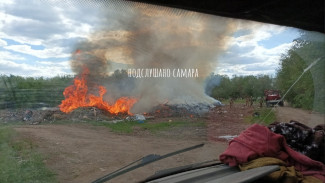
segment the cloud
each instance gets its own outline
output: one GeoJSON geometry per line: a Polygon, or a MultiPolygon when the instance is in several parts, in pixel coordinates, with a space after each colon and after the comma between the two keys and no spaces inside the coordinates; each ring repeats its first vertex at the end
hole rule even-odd
{"type": "Polygon", "coordinates": [[[94,26],[98,25],[102,21],[98,17],[99,11],[94,8],[84,7],[79,4],[75,4],[74,7],[69,8],[61,6],[59,6],[65,3],[59,2],[54,6],[50,3],[45,1],[41,2],[32,0],[27,3],[23,0],[15,0],[13,4],[5,4],[3,8],[4,10],[0,17],[2,26],[2,31],[8,34],[16,36],[21,36],[39,39],[48,39],[52,36],[57,35],[61,35],[67,33],[81,35],[85,36],[84,33],[89,33],[90,29],[94,26]],[[87,13],[85,16],[85,11],[87,13]]]}
{"type": "Polygon", "coordinates": [[[0,40],[0,47],[8,45],[7,44],[7,42],[1,39],[0,40]]]}
{"type": "Polygon", "coordinates": [[[248,64],[244,66],[244,70],[248,72],[261,72],[265,73],[266,72],[270,72],[274,71],[275,68],[276,70],[277,65],[269,64],[259,63],[261,64],[248,64]]]}
{"type": "MultiPolygon", "coordinates": [[[[87,40],[89,35],[97,29],[101,28],[100,26],[103,20],[113,17],[98,16],[112,7],[101,7],[101,1],[92,2],[90,1],[84,1],[81,3],[78,1],[62,1],[52,0],[44,1],[32,0],[27,2],[23,0],[10,1],[0,2],[0,47],[0,74],[15,74],[25,76],[54,76],[58,74],[71,74],[69,61],[59,62],[57,60],[68,59],[77,43],[87,40]],[[41,61],[35,61],[35,57],[39,59],[41,61]],[[38,46],[42,49],[36,49],[35,46],[38,46]]],[[[117,23],[113,21],[106,21],[113,25],[117,23]]],[[[124,55],[116,55],[116,57],[121,57],[124,55]]]]}
{"type": "Polygon", "coordinates": [[[274,46],[274,41],[271,39],[275,36],[281,37],[281,34],[287,35],[289,31],[297,36],[296,31],[286,27],[284,27],[259,23],[242,21],[238,23],[237,31],[230,40],[229,46],[226,52],[218,59],[220,64],[216,69],[216,73],[225,74],[229,76],[236,75],[254,75],[263,74],[274,75],[279,64],[279,60],[282,54],[285,54],[288,49],[293,45],[292,41],[277,42],[274,47],[268,47],[259,43],[263,40],[266,45],[270,40],[274,46]]]}
{"type": "Polygon", "coordinates": [[[102,20],[98,16],[100,11],[96,10],[94,6],[90,8],[86,6],[82,6],[75,1],[74,4],[70,9],[63,5],[67,4],[60,2],[43,1],[41,2],[32,0],[28,2],[20,0],[16,0],[11,3],[4,3],[0,4],[0,26],[1,30],[0,34],[0,38],[10,39],[21,44],[38,45],[42,45],[48,48],[61,44],[67,45],[67,42],[72,42],[69,47],[79,39],[85,38],[99,25],[102,20]],[[84,15],[86,11],[88,15],[84,15]],[[62,43],[59,43],[61,39],[62,43]]]}
{"type": "Polygon", "coordinates": [[[65,64],[60,65],[60,64],[51,65],[44,64],[32,65],[24,63],[18,63],[11,61],[6,60],[2,60],[0,63],[0,73],[6,75],[18,75],[26,77],[52,77],[60,75],[69,75],[72,73],[67,68],[65,64]]]}
{"type": "Polygon", "coordinates": [[[259,45],[255,46],[255,47],[252,51],[245,54],[242,56],[253,57],[260,59],[265,59],[267,57],[277,56],[282,54],[286,52],[293,44],[293,42],[289,42],[291,43],[287,43],[281,44],[273,48],[269,49],[268,49],[264,47],[259,45]]]}
{"type": "Polygon", "coordinates": [[[21,17],[27,19],[40,21],[41,22],[56,23],[60,22],[60,19],[56,16],[57,12],[55,8],[49,6],[48,4],[35,1],[36,0],[31,0],[27,3],[23,0],[16,0],[12,1],[12,4],[7,4],[5,7],[5,13],[16,17],[21,17]]]}
{"type": "Polygon", "coordinates": [[[221,64],[221,65],[217,67],[218,72],[216,73],[222,75],[227,75],[230,77],[231,77],[235,75],[239,76],[240,75],[246,76],[247,75],[274,75],[274,70],[276,69],[274,65],[255,64],[245,64],[247,65],[239,64],[221,64]]]}
{"type": "Polygon", "coordinates": [[[72,73],[69,66],[69,61],[58,62],[54,61],[38,61],[32,62],[25,57],[14,53],[10,51],[0,51],[0,74],[9,75],[13,74],[14,75],[18,75],[26,77],[53,77],[59,75],[68,75],[72,74],[72,73]]]}
{"type": "Polygon", "coordinates": [[[34,56],[40,58],[62,58],[69,57],[70,55],[69,53],[65,53],[65,50],[61,47],[55,47],[47,49],[41,50],[36,50],[31,48],[31,46],[27,45],[11,45],[9,46],[4,46],[4,48],[8,50],[26,54],[34,56]]]}
{"type": "Polygon", "coordinates": [[[81,37],[70,37],[72,38],[62,37],[64,38],[53,39],[46,41],[46,42],[45,46],[46,45],[49,47],[63,47],[71,52],[73,47],[78,43],[83,41],[87,40],[87,38],[81,37]]]}
{"type": "Polygon", "coordinates": [[[25,60],[25,57],[20,56],[16,54],[11,53],[13,52],[5,51],[0,51],[0,63],[4,60],[13,60],[11,61],[16,60],[14,61],[21,60],[25,60]]]}
{"type": "MultiPolygon", "coordinates": [[[[0,26],[3,32],[2,36],[6,35],[10,35],[10,36],[19,38],[20,37],[25,37],[38,40],[48,39],[49,38],[53,35],[55,34],[59,34],[65,32],[66,30],[63,24],[59,21],[54,22],[48,21],[43,21],[36,19],[32,19],[24,17],[21,17],[14,15],[6,13],[0,12],[0,26]]],[[[38,12],[32,12],[34,13],[29,12],[30,14],[34,14],[38,12]]],[[[16,42],[21,42],[18,38],[16,42]]]]}
{"type": "Polygon", "coordinates": [[[23,0],[15,0],[0,2],[0,30],[0,63],[2,68],[0,74],[18,73],[25,75],[25,77],[28,72],[31,76],[43,74],[47,76],[52,72],[48,67],[58,70],[53,73],[71,73],[69,64],[32,60],[34,59],[47,60],[68,59],[77,43],[87,40],[89,35],[96,29],[100,27],[102,21],[108,17],[98,16],[103,14],[102,9],[109,9],[110,7],[99,8],[97,0],[95,3],[83,1],[83,3],[76,1],[60,1],[52,0],[44,1],[32,0],[27,2],[23,0]],[[41,48],[36,49],[35,46],[40,46],[41,48]],[[5,66],[7,64],[11,65],[5,66]],[[31,71],[36,71],[35,73],[31,71]]]}
{"type": "Polygon", "coordinates": [[[48,61],[37,61],[35,62],[44,66],[52,66],[65,67],[69,67],[70,63],[69,61],[58,62],[48,61]]]}

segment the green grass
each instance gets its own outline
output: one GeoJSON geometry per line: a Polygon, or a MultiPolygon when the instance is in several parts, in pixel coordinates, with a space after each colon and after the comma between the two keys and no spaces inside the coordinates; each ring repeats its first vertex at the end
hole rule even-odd
{"type": "Polygon", "coordinates": [[[35,147],[30,141],[24,140],[19,140],[15,138],[16,135],[14,130],[7,126],[1,126],[0,129],[0,182],[3,183],[51,183],[56,182],[55,174],[48,170],[44,165],[42,156],[35,151],[35,147]]]}
{"type": "Polygon", "coordinates": [[[18,121],[11,121],[13,122],[8,122],[6,123],[0,122],[0,128],[7,128],[21,125],[25,125],[29,123],[18,121]]]}
{"type": "Polygon", "coordinates": [[[111,123],[102,123],[104,122],[97,123],[93,123],[96,125],[109,127],[113,132],[122,133],[132,133],[134,129],[135,128],[139,128],[142,130],[147,130],[152,133],[155,133],[159,131],[167,130],[171,128],[185,126],[205,126],[205,122],[189,122],[183,121],[163,122],[159,122],[152,123],[154,122],[147,121],[143,123],[139,123],[134,121],[123,121],[125,122],[111,123]]]}
{"type": "Polygon", "coordinates": [[[255,110],[254,113],[258,113],[259,115],[257,116],[253,115],[245,117],[245,122],[252,123],[258,123],[268,125],[276,121],[276,117],[275,113],[274,108],[260,108],[255,110]]]}

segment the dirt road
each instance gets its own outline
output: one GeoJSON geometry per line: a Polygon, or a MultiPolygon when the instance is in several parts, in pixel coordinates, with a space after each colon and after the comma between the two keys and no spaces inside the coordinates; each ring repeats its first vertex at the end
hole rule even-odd
{"type": "Polygon", "coordinates": [[[276,115],[277,121],[282,122],[289,122],[290,120],[294,120],[302,123],[312,128],[319,124],[324,124],[325,122],[325,115],[310,111],[300,109],[289,107],[276,107],[276,115]]]}
{"type": "MultiPolygon", "coordinates": [[[[42,153],[45,157],[45,162],[48,167],[56,173],[59,181],[64,183],[69,182],[81,183],[84,182],[90,182],[130,163],[148,154],[158,154],[162,155],[177,150],[204,142],[203,140],[187,139],[171,139],[151,136],[135,136],[121,135],[110,132],[109,128],[87,125],[40,125],[20,126],[15,128],[23,138],[31,139],[34,143],[38,145],[38,151],[42,153]]],[[[192,163],[215,159],[224,151],[227,146],[227,142],[219,142],[217,143],[205,141],[206,145],[202,148],[171,157],[146,166],[114,179],[112,182],[134,182],[142,180],[151,175],[156,171],[192,163]]]]}

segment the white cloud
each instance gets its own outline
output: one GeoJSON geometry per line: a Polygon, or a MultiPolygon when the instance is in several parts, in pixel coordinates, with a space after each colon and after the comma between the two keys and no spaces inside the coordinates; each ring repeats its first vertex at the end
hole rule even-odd
{"type": "Polygon", "coordinates": [[[14,51],[21,53],[27,54],[40,58],[65,58],[70,56],[70,54],[66,53],[64,53],[64,48],[60,47],[55,47],[47,49],[41,50],[35,50],[30,47],[32,46],[24,45],[12,45],[8,46],[5,46],[4,48],[9,50],[14,51]]]}
{"type": "Polygon", "coordinates": [[[0,7],[5,6],[3,5],[14,4],[14,2],[9,0],[3,0],[5,1],[0,1],[0,7]]]}
{"type": "Polygon", "coordinates": [[[22,36],[18,36],[8,35],[8,34],[4,32],[0,32],[0,38],[3,38],[12,40],[22,44],[39,45],[43,45],[44,41],[40,39],[36,39],[28,37],[22,36]]]}
{"type": "MultiPolygon", "coordinates": [[[[52,4],[49,2],[45,2],[31,1],[28,3],[19,0],[15,0],[14,3],[4,3],[0,4],[0,38],[10,39],[21,44],[36,45],[43,45],[44,47],[51,48],[53,42],[57,43],[59,39],[66,43],[70,38],[72,42],[80,38],[86,38],[94,29],[101,20],[97,17],[98,11],[87,11],[87,16],[81,11],[79,7],[64,8],[55,5],[63,3],[52,4]],[[91,22],[80,21],[80,19],[85,19],[85,17],[89,18],[91,22]],[[17,7],[15,3],[20,4],[17,7]]],[[[78,7],[78,3],[73,5],[78,7]]]]}
{"type": "Polygon", "coordinates": [[[287,28],[275,25],[274,25],[252,22],[242,21],[240,22],[239,23],[238,30],[248,30],[246,31],[250,33],[237,37],[232,37],[230,45],[236,45],[240,47],[257,46],[258,46],[258,42],[264,40],[268,40],[274,35],[280,34],[282,32],[287,28]]]}
{"type": "Polygon", "coordinates": [[[68,61],[58,62],[44,61],[36,61],[36,63],[46,66],[53,66],[66,67],[66,68],[70,66],[70,62],[68,61]]]}
{"type": "Polygon", "coordinates": [[[24,30],[15,30],[21,34],[12,34],[14,33],[10,31],[6,31],[5,27],[12,27],[12,25],[27,24],[25,25],[33,26],[33,23],[38,22],[35,20],[33,20],[15,16],[8,14],[4,13],[0,11],[0,29],[2,30],[0,33],[0,37],[3,38],[13,40],[19,43],[23,44],[40,45],[44,43],[44,40],[25,35],[24,32],[24,30]]]}
{"type": "Polygon", "coordinates": [[[60,75],[68,75],[72,74],[71,72],[67,71],[66,66],[60,65],[39,65],[41,64],[36,65],[32,65],[24,63],[18,63],[11,61],[6,60],[2,60],[0,63],[0,74],[10,75],[10,74],[23,76],[28,77],[52,77],[60,75]]]}
{"type": "Polygon", "coordinates": [[[58,15],[59,19],[59,23],[53,23],[43,22],[38,20],[19,17],[4,13],[0,12],[0,27],[2,30],[0,33],[0,37],[3,38],[10,39],[22,44],[41,45],[45,45],[53,40],[62,39],[81,37],[85,38],[92,32],[94,27],[90,24],[78,22],[77,20],[72,20],[61,14],[58,15]]]}
{"type": "Polygon", "coordinates": [[[7,44],[7,42],[1,39],[0,40],[0,47],[8,45],[7,44]]]}
{"type": "Polygon", "coordinates": [[[68,75],[72,74],[72,73],[69,68],[69,61],[56,62],[44,61],[36,61],[35,64],[27,64],[26,62],[26,58],[21,56],[19,56],[8,51],[0,51],[0,75],[4,74],[5,75],[10,75],[10,74],[23,76],[28,77],[42,77],[40,76],[49,77],[53,77],[59,75],[68,75]]]}
{"type": "Polygon", "coordinates": [[[101,13],[100,6],[93,6],[97,3],[81,3],[77,1],[71,1],[63,2],[55,0],[44,1],[32,0],[27,2],[24,0],[16,0],[12,1],[0,1],[0,8],[0,74],[12,74],[26,76],[54,76],[58,74],[71,74],[69,61],[60,62],[54,61],[47,61],[53,58],[68,58],[75,44],[87,38],[103,20],[97,16],[101,13]],[[34,56],[41,59],[47,59],[40,61],[30,60],[30,56],[34,56]],[[34,49],[33,45],[39,45],[45,49],[34,49]],[[4,42],[3,38],[9,40],[4,42]]]}
{"type": "Polygon", "coordinates": [[[13,60],[11,61],[18,60],[25,60],[25,58],[21,56],[19,56],[8,51],[0,51],[0,62],[2,62],[2,60],[13,60]]]}
{"type": "Polygon", "coordinates": [[[93,31],[94,27],[91,25],[87,23],[81,22],[77,20],[72,20],[74,19],[69,18],[65,15],[62,13],[61,12],[58,16],[60,19],[62,23],[66,28],[67,29],[72,30],[67,32],[62,36],[65,37],[73,38],[76,37],[86,37],[93,31]]]}
{"type": "Polygon", "coordinates": [[[242,55],[243,56],[249,57],[253,57],[261,59],[266,59],[264,58],[269,57],[278,56],[286,52],[293,44],[293,42],[289,43],[287,43],[281,44],[273,48],[268,49],[264,47],[259,45],[255,46],[255,47],[252,51],[242,55]]]}
{"type": "Polygon", "coordinates": [[[271,25],[259,23],[245,22],[246,21],[239,23],[238,31],[244,30],[241,35],[231,38],[228,50],[220,59],[220,64],[216,69],[216,73],[220,74],[224,74],[229,76],[236,75],[256,75],[261,74],[274,75],[278,66],[281,55],[285,53],[293,44],[292,42],[288,43],[280,43],[276,46],[272,48],[267,48],[263,46],[258,42],[266,40],[272,40],[272,36],[278,35],[285,31],[288,28],[275,25],[271,25]]]}
{"type": "Polygon", "coordinates": [[[273,65],[265,65],[262,63],[260,64],[245,64],[247,65],[241,64],[221,64],[216,68],[217,72],[217,74],[222,75],[227,75],[230,77],[232,77],[234,75],[240,76],[253,75],[274,75],[274,69],[275,69],[273,65]]]}
{"type": "MultiPolygon", "coordinates": [[[[295,43],[292,42],[290,43],[285,43],[277,46],[273,48],[268,49],[263,47],[264,46],[257,45],[252,51],[242,55],[242,57],[245,57],[253,59],[253,58],[260,61],[259,62],[255,64],[272,65],[278,66],[279,64],[280,59],[281,55],[286,53],[289,48],[295,43]]],[[[260,72],[263,73],[263,71],[260,72]]],[[[277,67],[272,67],[275,68],[277,67]]]]}

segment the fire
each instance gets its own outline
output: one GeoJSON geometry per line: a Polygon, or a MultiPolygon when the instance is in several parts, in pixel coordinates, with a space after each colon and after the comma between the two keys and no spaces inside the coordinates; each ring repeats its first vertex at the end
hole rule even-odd
{"type": "Polygon", "coordinates": [[[137,101],[135,98],[129,97],[122,97],[117,100],[113,105],[108,104],[107,102],[103,100],[103,96],[107,91],[104,86],[98,86],[98,92],[99,96],[88,93],[87,78],[88,73],[89,75],[89,70],[85,67],[80,77],[76,77],[74,80],[74,84],[65,88],[63,94],[65,98],[59,106],[62,112],[68,113],[80,107],[95,107],[109,112],[113,114],[124,113],[131,114],[130,110],[137,101]]]}

